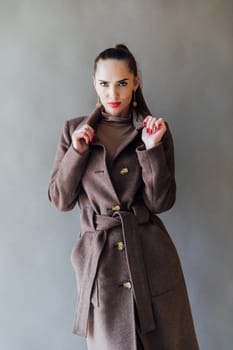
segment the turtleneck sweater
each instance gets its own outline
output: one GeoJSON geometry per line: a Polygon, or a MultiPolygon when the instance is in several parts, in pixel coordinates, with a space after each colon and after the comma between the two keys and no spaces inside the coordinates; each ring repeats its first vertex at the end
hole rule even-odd
{"type": "Polygon", "coordinates": [[[99,121],[98,126],[96,133],[97,140],[101,142],[105,147],[107,155],[107,162],[108,164],[116,152],[118,147],[121,143],[130,133],[134,128],[132,121],[131,115],[130,111],[128,107],[123,110],[117,114],[113,115],[105,111],[102,106],[101,111],[101,117],[99,121]]]}

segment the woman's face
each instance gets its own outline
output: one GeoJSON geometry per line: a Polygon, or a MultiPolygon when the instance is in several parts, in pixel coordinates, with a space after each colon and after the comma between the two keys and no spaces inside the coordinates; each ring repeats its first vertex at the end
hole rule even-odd
{"type": "Polygon", "coordinates": [[[106,59],[104,60],[100,59],[97,64],[96,72],[94,78],[94,85],[101,102],[104,107],[105,111],[113,115],[118,113],[128,107],[131,101],[133,92],[134,90],[135,92],[140,83],[139,76],[135,77],[133,73],[129,71],[128,63],[124,60],[112,59],[106,59]]]}

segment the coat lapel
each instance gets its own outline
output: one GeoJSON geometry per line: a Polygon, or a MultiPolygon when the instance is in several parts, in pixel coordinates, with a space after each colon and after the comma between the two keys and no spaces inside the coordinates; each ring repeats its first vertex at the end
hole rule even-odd
{"type": "MultiPolygon", "coordinates": [[[[125,148],[138,134],[143,127],[142,123],[142,119],[140,115],[138,117],[138,115],[134,109],[132,111],[133,126],[132,130],[128,136],[124,140],[120,145],[117,150],[111,162],[114,162],[114,160],[125,148]]],[[[91,144],[91,147],[99,146],[102,147],[103,151],[103,163],[107,176],[108,181],[111,186],[112,190],[112,194],[118,202],[119,204],[119,199],[114,187],[112,181],[111,177],[109,173],[106,158],[106,151],[105,147],[102,143],[97,140],[91,144]]],[[[94,109],[91,113],[81,124],[86,124],[90,125],[95,130],[98,123],[98,122],[101,117],[101,107],[94,109]]]]}
{"type": "MultiPolygon", "coordinates": [[[[143,124],[142,123],[143,118],[140,114],[139,115],[133,107],[132,109],[132,115],[133,125],[134,127],[128,136],[123,141],[118,148],[112,160],[113,161],[138,134],[141,129],[143,128],[143,124]]],[[[89,124],[91,126],[95,129],[96,125],[101,117],[101,107],[94,109],[93,111],[88,117],[85,121],[85,123],[89,124]]],[[[104,147],[99,141],[93,141],[92,146],[98,145],[102,145],[104,147]]],[[[105,149],[105,153],[106,155],[106,151],[105,149]]]]}

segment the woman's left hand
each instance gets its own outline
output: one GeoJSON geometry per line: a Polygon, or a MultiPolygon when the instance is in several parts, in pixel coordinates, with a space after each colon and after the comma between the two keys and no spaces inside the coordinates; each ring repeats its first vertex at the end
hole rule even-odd
{"type": "Polygon", "coordinates": [[[144,119],[143,123],[144,129],[143,127],[142,136],[142,140],[144,143],[147,149],[154,147],[156,144],[160,142],[167,129],[166,125],[163,119],[164,118],[157,118],[149,115],[144,119]]]}

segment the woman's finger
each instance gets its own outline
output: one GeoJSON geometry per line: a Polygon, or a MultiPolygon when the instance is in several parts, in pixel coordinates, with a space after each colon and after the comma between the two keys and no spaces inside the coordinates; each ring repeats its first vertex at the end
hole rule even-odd
{"type": "Polygon", "coordinates": [[[147,131],[150,135],[154,132],[156,128],[155,127],[155,123],[157,119],[156,117],[152,117],[152,116],[148,119],[147,126],[148,131],[147,129],[147,131]]]}
{"type": "Polygon", "coordinates": [[[87,143],[92,141],[95,135],[95,132],[93,128],[92,128],[88,125],[84,125],[83,127],[74,131],[73,136],[74,137],[78,140],[82,138],[84,138],[85,142],[87,143]]]}
{"type": "Polygon", "coordinates": [[[148,116],[144,119],[143,124],[143,125],[146,131],[148,130],[148,123],[150,116],[148,116]]]}
{"type": "Polygon", "coordinates": [[[86,132],[93,134],[94,133],[94,129],[89,125],[87,124],[86,123],[83,127],[86,132]]]}
{"type": "Polygon", "coordinates": [[[164,121],[163,118],[159,118],[156,122],[156,127],[159,129],[163,128],[161,129],[166,129],[166,126],[164,121]]]}
{"type": "Polygon", "coordinates": [[[86,132],[82,130],[78,130],[76,131],[75,131],[73,135],[73,139],[77,142],[81,142],[81,140],[84,140],[86,144],[88,144],[90,139],[90,138],[87,132],[86,132]]]}
{"type": "Polygon", "coordinates": [[[151,118],[154,118],[150,115],[149,115],[144,119],[143,123],[143,127],[144,125],[146,127],[151,118]]]}
{"type": "Polygon", "coordinates": [[[163,118],[162,117],[158,118],[154,117],[150,115],[149,115],[144,119],[143,124],[144,128],[145,127],[146,132],[150,135],[154,133],[159,130],[164,129],[162,130],[166,131],[166,126],[163,118]]]}

